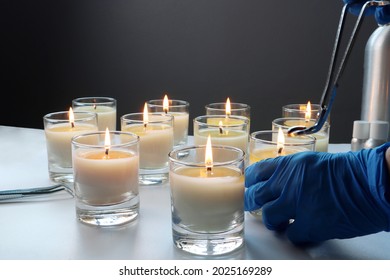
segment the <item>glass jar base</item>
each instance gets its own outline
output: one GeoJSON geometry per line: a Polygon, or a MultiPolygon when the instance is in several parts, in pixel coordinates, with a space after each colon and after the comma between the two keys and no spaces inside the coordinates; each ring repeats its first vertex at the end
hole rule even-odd
{"type": "Polygon", "coordinates": [[[49,176],[52,181],[58,183],[66,183],[73,184],[74,180],[73,173],[65,173],[53,172],[49,172],[49,176]]]}
{"type": "Polygon", "coordinates": [[[76,202],[76,214],[79,221],[85,224],[96,226],[113,226],[122,225],[131,222],[138,218],[139,210],[139,197],[137,196],[128,201],[118,204],[106,206],[95,206],[87,205],[79,201],[76,202]]]}
{"type": "Polygon", "coordinates": [[[197,233],[188,231],[181,228],[173,224],[172,230],[173,232],[173,241],[175,246],[180,249],[189,253],[200,255],[214,256],[226,254],[230,253],[239,249],[244,246],[244,227],[245,226],[241,225],[230,231],[219,233],[197,233]]]}
{"type": "Polygon", "coordinates": [[[139,183],[140,185],[149,186],[158,185],[166,183],[169,179],[169,174],[167,173],[161,173],[159,174],[140,174],[139,177],[139,183]]]}

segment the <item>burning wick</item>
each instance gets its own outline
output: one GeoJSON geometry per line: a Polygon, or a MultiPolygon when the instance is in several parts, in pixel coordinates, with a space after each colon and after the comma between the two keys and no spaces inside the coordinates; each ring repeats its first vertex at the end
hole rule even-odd
{"type": "Polygon", "coordinates": [[[74,115],[72,107],[70,107],[69,111],[68,115],[69,113],[69,121],[71,125],[71,128],[74,128],[75,127],[74,120],[74,115]]]}
{"type": "Polygon", "coordinates": [[[311,104],[309,100],[306,107],[305,118],[306,123],[308,123],[310,121],[311,115],[311,104]]]}
{"type": "Polygon", "coordinates": [[[221,136],[223,133],[223,127],[222,129],[223,124],[222,121],[219,121],[219,132],[221,136]]]}
{"type": "Polygon", "coordinates": [[[165,95],[163,101],[163,109],[166,115],[168,113],[169,105],[169,101],[167,95],[165,95]]]}
{"type": "Polygon", "coordinates": [[[230,98],[227,98],[226,104],[225,107],[226,118],[229,118],[231,114],[231,105],[230,98]]]}
{"type": "Polygon", "coordinates": [[[143,121],[144,129],[146,129],[147,125],[149,120],[148,113],[147,103],[144,104],[143,117],[143,121]]]}
{"type": "Polygon", "coordinates": [[[108,128],[106,128],[105,137],[105,154],[107,158],[108,156],[108,155],[111,143],[110,136],[108,128]]]}
{"type": "Polygon", "coordinates": [[[212,148],[211,141],[211,137],[209,134],[208,136],[206,145],[205,158],[206,172],[208,173],[212,172],[213,162],[212,148]]]}
{"type": "Polygon", "coordinates": [[[284,134],[280,126],[279,128],[277,138],[277,156],[283,155],[282,154],[282,152],[284,148],[285,139],[284,134]]]}

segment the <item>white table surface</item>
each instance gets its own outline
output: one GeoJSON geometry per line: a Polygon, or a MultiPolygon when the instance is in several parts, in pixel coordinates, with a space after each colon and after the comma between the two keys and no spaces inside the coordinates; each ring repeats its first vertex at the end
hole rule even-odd
{"type": "MultiPolygon", "coordinates": [[[[133,223],[119,227],[109,228],[101,228],[84,225],[76,219],[75,212],[74,199],[64,194],[32,201],[0,203],[0,259],[7,260],[50,260],[84,259],[88,260],[129,259],[143,260],[162,259],[170,260],[181,259],[207,259],[207,257],[196,256],[181,251],[173,245],[171,235],[171,222],[169,184],[160,186],[140,188],[140,214],[138,220],[133,223]]],[[[390,233],[383,232],[362,237],[342,240],[330,240],[318,245],[309,247],[298,247],[291,244],[283,234],[267,230],[261,222],[246,212],[245,221],[245,246],[237,252],[213,258],[214,259],[347,259],[390,259],[390,233]]],[[[48,176],[46,148],[43,130],[4,126],[0,126],[0,189],[20,188],[53,185],[48,176]]],[[[330,144],[330,152],[349,151],[350,144],[330,144]]]]}

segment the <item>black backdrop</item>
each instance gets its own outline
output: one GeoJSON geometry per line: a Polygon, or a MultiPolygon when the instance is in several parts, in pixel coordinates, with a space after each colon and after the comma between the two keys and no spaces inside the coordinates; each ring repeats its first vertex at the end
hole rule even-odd
{"type": "MultiPolygon", "coordinates": [[[[144,102],[149,99],[162,98],[162,91],[168,91],[171,98],[190,101],[190,118],[204,114],[204,105],[213,102],[223,102],[229,96],[233,102],[249,103],[252,108],[251,131],[271,128],[271,121],[281,115],[281,106],[291,103],[304,103],[308,100],[318,104],[323,89],[342,4],[341,0],[326,1],[322,0],[278,1],[250,0],[38,0],[2,0],[0,4],[1,55],[2,81],[0,85],[3,108],[0,112],[0,124],[24,127],[43,128],[42,118],[45,113],[68,109],[73,98],[85,96],[110,96],[118,99],[118,118],[123,114],[141,111],[144,102]]],[[[331,142],[350,142],[353,120],[360,118],[360,110],[364,48],[368,38],[377,25],[371,16],[364,22],[348,65],[343,76],[331,116],[331,142]]],[[[346,31],[348,36],[356,16],[349,16],[346,31]]]]}

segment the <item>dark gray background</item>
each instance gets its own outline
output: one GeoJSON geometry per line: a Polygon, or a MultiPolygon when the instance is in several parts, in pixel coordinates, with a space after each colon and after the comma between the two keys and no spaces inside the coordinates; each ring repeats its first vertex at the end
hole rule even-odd
{"type": "MultiPolygon", "coordinates": [[[[251,131],[269,129],[273,119],[281,116],[281,106],[292,103],[320,102],[343,0],[310,0],[288,1],[240,0],[49,0],[3,0],[0,5],[1,39],[1,66],[3,71],[1,84],[2,106],[0,124],[14,126],[43,128],[43,114],[70,108],[72,98],[87,96],[110,96],[118,99],[118,118],[123,114],[141,111],[144,102],[149,99],[162,98],[163,91],[168,91],[171,98],[190,101],[190,118],[204,114],[204,105],[213,102],[223,102],[229,96],[233,102],[249,103],[252,108],[251,131]]],[[[371,17],[365,20],[348,65],[343,76],[331,116],[331,143],[350,142],[353,120],[360,118],[364,47],[369,36],[376,28],[375,20],[371,17]]],[[[356,16],[349,16],[346,31],[348,36],[356,16]]]]}

